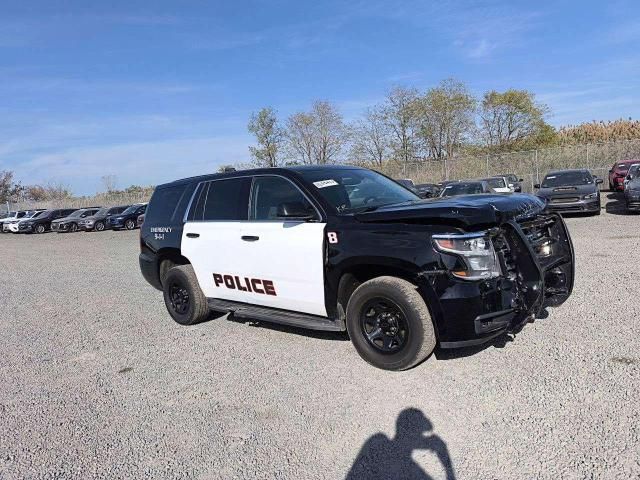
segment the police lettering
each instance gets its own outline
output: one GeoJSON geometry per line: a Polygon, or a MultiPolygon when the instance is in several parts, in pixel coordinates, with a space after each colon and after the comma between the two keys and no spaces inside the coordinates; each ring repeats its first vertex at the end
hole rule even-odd
{"type": "Polygon", "coordinates": [[[213,273],[213,278],[216,288],[223,285],[227,288],[230,289],[274,296],[277,296],[273,281],[270,280],[244,277],[242,279],[236,275],[235,276],[226,274],[213,273]]]}

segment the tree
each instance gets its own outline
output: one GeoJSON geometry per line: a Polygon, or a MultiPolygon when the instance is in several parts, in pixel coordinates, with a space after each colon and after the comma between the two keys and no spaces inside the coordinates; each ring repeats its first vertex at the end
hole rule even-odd
{"type": "Polygon", "coordinates": [[[362,119],[358,120],[353,127],[352,132],[352,144],[350,156],[355,163],[371,164],[379,168],[383,166],[384,161],[388,159],[391,154],[391,131],[388,124],[385,119],[384,111],[379,107],[375,107],[367,109],[362,119]]]}
{"type": "Polygon", "coordinates": [[[264,167],[274,167],[278,166],[278,155],[281,148],[284,137],[284,133],[278,124],[276,113],[272,107],[262,108],[258,113],[252,113],[248,125],[248,129],[256,138],[258,147],[250,146],[249,149],[256,165],[264,167]]]}
{"type": "Polygon", "coordinates": [[[38,185],[30,185],[25,187],[25,197],[29,200],[35,202],[45,201],[48,200],[48,193],[45,187],[38,185]]]}
{"type": "Polygon", "coordinates": [[[302,112],[298,112],[289,117],[287,121],[286,137],[287,141],[288,155],[291,160],[304,164],[314,164],[314,120],[311,114],[302,112]]]}
{"type": "Polygon", "coordinates": [[[417,136],[418,126],[418,111],[419,97],[418,92],[415,88],[396,87],[388,93],[384,109],[384,117],[387,124],[391,131],[392,147],[394,157],[405,165],[414,159],[419,154],[419,140],[417,136]]]}
{"type": "Polygon", "coordinates": [[[464,84],[453,79],[448,79],[441,82],[440,86],[429,89],[419,102],[420,127],[419,134],[423,140],[430,157],[439,159],[452,156],[455,152],[469,137],[474,128],[474,114],[476,102],[474,98],[468,91],[464,84]]]}
{"type": "Polygon", "coordinates": [[[11,171],[0,171],[0,203],[4,204],[6,202],[11,200],[12,195],[14,186],[13,179],[14,173],[11,171]]]}
{"type": "Polygon", "coordinates": [[[101,180],[106,192],[111,193],[115,191],[117,182],[117,177],[114,175],[106,175],[101,177],[101,180]]]}
{"type": "Polygon", "coordinates": [[[544,119],[548,111],[548,106],[536,102],[534,94],[525,90],[510,89],[502,93],[492,91],[486,92],[483,98],[480,117],[482,134],[484,138],[485,145],[492,149],[501,149],[513,148],[549,129],[544,119]]]}

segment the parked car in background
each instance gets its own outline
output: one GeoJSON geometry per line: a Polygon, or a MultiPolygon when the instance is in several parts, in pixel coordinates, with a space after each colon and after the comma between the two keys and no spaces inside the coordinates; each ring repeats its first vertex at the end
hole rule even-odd
{"type": "Polygon", "coordinates": [[[497,193],[511,193],[514,191],[509,185],[508,180],[504,177],[499,177],[495,176],[497,177],[492,177],[480,179],[482,181],[486,182],[489,186],[491,188],[497,193]]]}
{"type": "Polygon", "coordinates": [[[21,221],[18,225],[20,233],[36,233],[41,234],[51,230],[51,222],[58,219],[66,217],[75,211],[77,209],[52,209],[48,210],[45,210],[35,217],[21,221]]]}
{"type": "Polygon", "coordinates": [[[637,159],[633,160],[620,161],[613,165],[609,172],[609,189],[612,191],[624,191],[624,180],[626,176],[631,165],[636,163],[640,163],[640,160],[637,159]]]}
{"type": "Polygon", "coordinates": [[[74,211],[68,216],[51,222],[51,230],[59,233],[70,232],[76,232],[79,228],[78,224],[80,220],[95,214],[101,207],[91,207],[80,209],[74,211]]]}
{"type": "Polygon", "coordinates": [[[640,167],[637,168],[637,173],[632,176],[629,180],[627,184],[624,192],[626,208],[629,211],[640,211],[640,167]]]}
{"type": "Polygon", "coordinates": [[[395,181],[400,184],[412,191],[412,192],[417,193],[417,191],[414,182],[410,179],[396,179],[395,181]]]}
{"type": "Polygon", "coordinates": [[[11,233],[20,233],[19,226],[22,222],[27,221],[38,216],[45,211],[38,208],[38,210],[29,211],[22,219],[17,219],[13,221],[6,224],[8,228],[11,233]]]}
{"type": "Polygon", "coordinates": [[[431,198],[439,196],[440,189],[437,184],[426,183],[422,184],[415,185],[416,193],[422,198],[431,198]]]}
{"type": "Polygon", "coordinates": [[[123,213],[130,205],[124,205],[126,206],[104,207],[97,211],[95,214],[82,219],[78,223],[78,227],[85,231],[102,231],[110,227],[108,221],[111,216],[123,213]]]}
{"type": "Polygon", "coordinates": [[[473,180],[471,181],[461,181],[451,182],[446,185],[440,193],[440,198],[446,197],[487,193],[495,193],[486,181],[478,180],[473,180]]]}
{"type": "Polygon", "coordinates": [[[145,214],[142,214],[137,217],[137,227],[141,227],[143,225],[144,221],[145,214]]]}
{"type": "Polygon", "coordinates": [[[9,232],[9,224],[15,221],[18,221],[24,218],[33,212],[33,210],[22,210],[20,211],[13,212],[12,211],[13,215],[8,216],[0,221],[2,226],[1,231],[5,233],[9,232]]]}
{"type": "Polygon", "coordinates": [[[572,170],[564,170],[552,171],[545,176],[542,183],[533,186],[538,190],[535,195],[547,201],[547,210],[561,213],[580,212],[591,213],[599,215],[601,210],[601,200],[598,185],[604,181],[592,175],[588,169],[576,169],[572,170]]]}
{"type": "Polygon", "coordinates": [[[506,174],[504,175],[496,175],[496,177],[502,177],[506,179],[508,183],[508,185],[512,190],[514,192],[521,192],[522,190],[522,185],[523,179],[518,177],[514,174],[506,174]]]}
{"type": "Polygon", "coordinates": [[[116,230],[123,229],[132,230],[137,227],[137,217],[145,213],[147,205],[146,203],[141,203],[139,204],[134,204],[130,206],[120,214],[109,217],[107,225],[108,224],[109,228],[116,230]]]}
{"type": "Polygon", "coordinates": [[[623,190],[626,191],[629,183],[632,179],[640,174],[640,162],[631,165],[625,178],[623,184],[623,190]]]}

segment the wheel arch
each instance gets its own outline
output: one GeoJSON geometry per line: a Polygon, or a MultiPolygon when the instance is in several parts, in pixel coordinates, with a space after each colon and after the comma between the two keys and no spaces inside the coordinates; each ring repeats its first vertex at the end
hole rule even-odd
{"type": "Polygon", "coordinates": [[[188,258],[184,257],[181,253],[180,249],[173,247],[167,247],[161,249],[156,253],[157,257],[157,270],[158,278],[161,285],[165,274],[168,270],[174,266],[191,264],[188,258]]]}

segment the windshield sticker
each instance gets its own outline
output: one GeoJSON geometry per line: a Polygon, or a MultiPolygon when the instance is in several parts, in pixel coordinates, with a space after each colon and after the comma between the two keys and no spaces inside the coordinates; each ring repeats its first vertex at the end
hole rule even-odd
{"type": "Polygon", "coordinates": [[[327,179],[329,180],[324,180],[313,182],[313,183],[318,189],[323,188],[331,186],[335,186],[340,185],[336,181],[332,179],[327,179]]]}
{"type": "Polygon", "coordinates": [[[550,179],[554,179],[557,177],[555,176],[548,176],[545,178],[550,179]]]}

